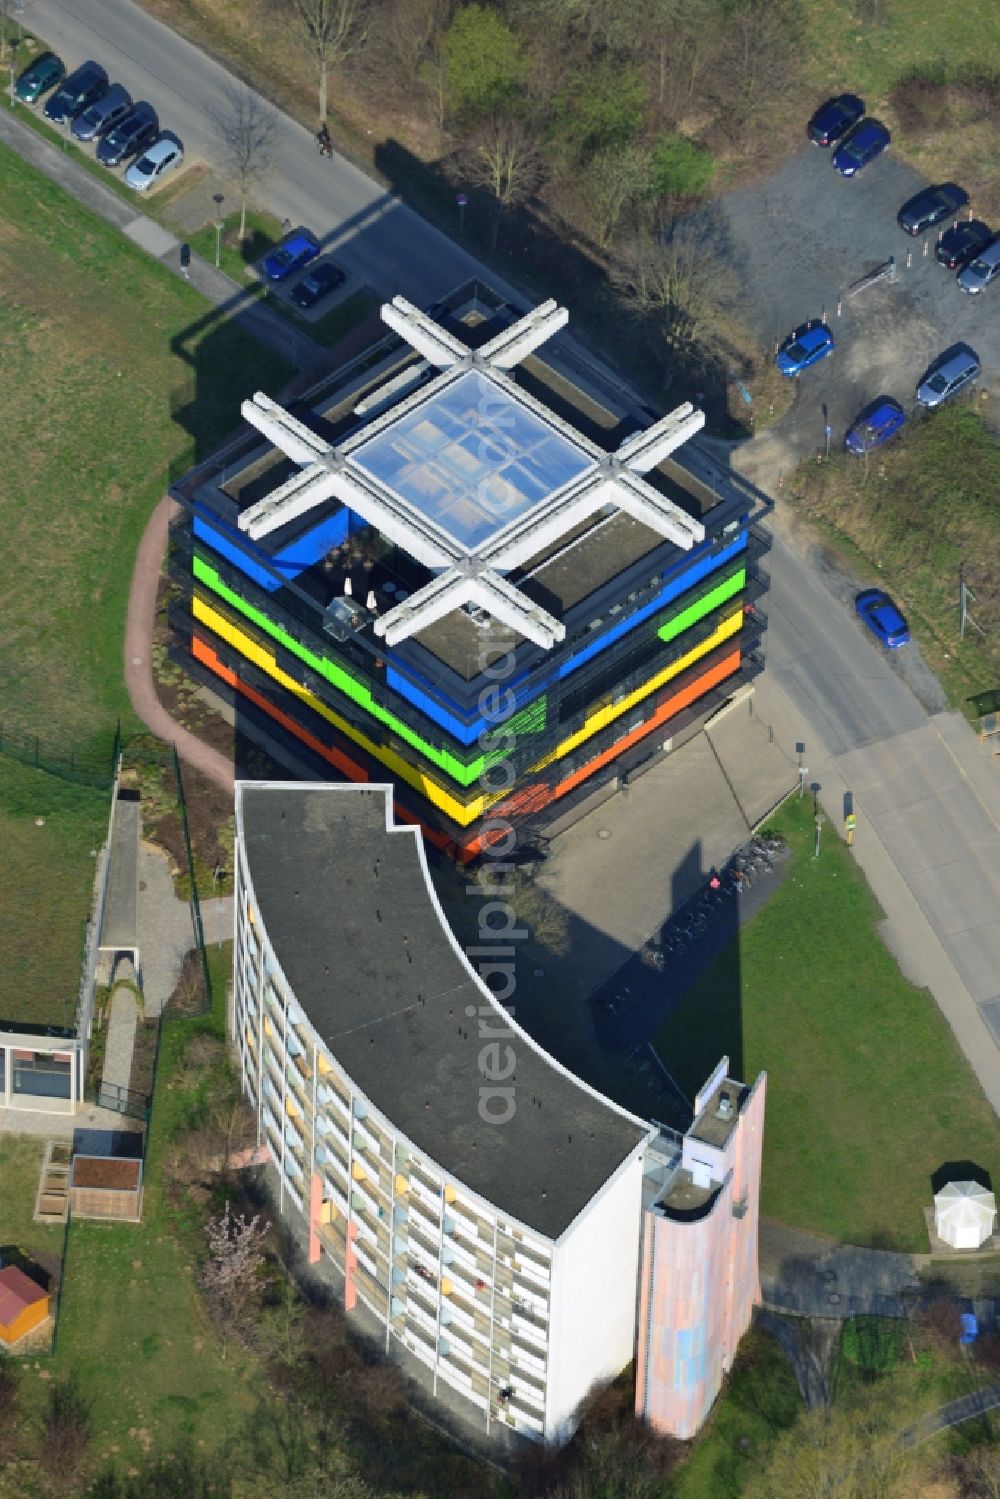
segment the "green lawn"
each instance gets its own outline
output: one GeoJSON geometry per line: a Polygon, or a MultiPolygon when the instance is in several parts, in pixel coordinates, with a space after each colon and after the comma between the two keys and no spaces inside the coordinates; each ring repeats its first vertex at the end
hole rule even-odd
{"type": "Polygon", "coordinates": [[[1000,64],[1000,9],[993,0],[970,0],[960,8],[926,0],[810,0],[804,7],[807,40],[800,53],[817,88],[834,94],[841,86],[864,96],[870,109],[877,108],[893,83],[914,67],[946,64],[951,70],[967,67],[994,71],[1000,64]]]}
{"type": "Polygon", "coordinates": [[[70,1027],[74,1021],[80,979],[84,932],[96,870],[92,852],[106,837],[110,808],[109,792],[73,784],[0,755],[0,952],[0,1020],[70,1027]],[[36,826],[37,817],[45,818],[43,827],[36,826]]]}
{"type": "Polygon", "coordinates": [[[793,1372],[777,1343],[767,1334],[751,1330],[741,1343],[732,1371],[705,1427],[695,1440],[691,1453],[670,1491],[672,1499],[735,1499],[742,1491],[751,1473],[761,1466],[777,1435],[795,1423],[803,1408],[793,1372]]]}
{"type": "Polygon", "coordinates": [[[237,423],[240,399],[255,388],[279,390],[290,372],[283,362],[209,308],[196,292],[79,206],[13,154],[0,150],[0,337],[4,352],[4,480],[0,508],[8,565],[0,598],[4,651],[0,667],[0,722],[86,754],[109,751],[116,719],[137,728],[122,682],[122,634],[130,573],[139,536],[169,477],[212,448],[237,423]]]}
{"type": "Polygon", "coordinates": [[[0,1132],[0,1181],[4,1185],[0,1197],[0,1248],[13,1245],[30,1254],[40,1250],[59,1257],[63,1249],[64,1227],[33,1222],[33,1214],[46,1142],[42,1137],[0,1132]]]}
{"type": "Polygon", "coordinates": [[[996,1173],[1000,1162],[1000,1126],[931,996],[905,981],[875,930],[878,907],[846,848],[828,826],[819,859],[812,858],[812,805],[808,799],[789,802],[775,821],[794,849],[794,862],[775,896],[701,980],[656,1037],[658,1052],[690,1097],[726,1051],[737,1075],[751,1081],[761,1069],[769,1073],[761,1210],[772,1218],[851,1242],[910,1250],[928,1248],[921,1209],[931,1201],[930,1175],[945,1161],[971,1158],[996,1173]]]}
{"type": "MultiPolygon", "coordinates": [[[[118,1225],[73,1220],[68,1235],[56,1354],[47,1369],[55,1377],[75,1370],[93,1402],[94,1449],[97,1454],[117,1452],[122,1463],[141,1460],[146,1447],[163,1455],[187,1440],[210,1451],[232,1437],[265,1389],[262,1368],[231,1339],[225,1359],[194,1282],[194,1266],[201,1239],[193,1223],[176,1214],[164,1200],[161,1179],[165,1148],[190,1117],[195,1095],[177,1076],[185,1045],[196,1034],[224,1035],[225,975],[229,969],[231,946],[212,950],[215,1002],[212,1015],[196,1019],[165,1021],[147,1160],[142,1224],[118,1225]]],[[[29,1405],[40,1399],[46,1387],[27,1376],[29,1405]]]]}

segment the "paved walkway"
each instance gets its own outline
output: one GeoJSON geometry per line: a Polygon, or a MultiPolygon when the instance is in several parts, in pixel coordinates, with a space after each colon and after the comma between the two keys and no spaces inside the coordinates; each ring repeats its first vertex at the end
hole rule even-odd
{"type": "MultiPolygon", "coordinates": [[[[143,991],[146,1014],[159,1016],[177,984],[185,955],[196,945],[190,904],[176,896],[168,855],[149,844],[143,844],[140,854],[139,928],[143,991]]],[[[210,944],[230,939],[233,932],[233,897],[224,897],[203,902],[201,909],[206,942],[210,944]]]]}
{"type": "Polygon", "coordinates": [[[760,1277],[765,1308],[798,1316],[843,1319],[860,1313],[899,1317],[905,1313],[905,1297],[920,1288],[916,1256],[847,1245],[761,1218],[759,1234],[760,1277]]]}
{"type": "Polygon", "coordinates": [[[116,966],[111,997],[101,1088],[107,1088],[113,1092],[118,1089],[128,1089],[130,1084],[135,1038],[139,1017],[139,1003],[136,995],[127,983],[136,981],[135,971],[130,960],[123,957],[116,966]]]}

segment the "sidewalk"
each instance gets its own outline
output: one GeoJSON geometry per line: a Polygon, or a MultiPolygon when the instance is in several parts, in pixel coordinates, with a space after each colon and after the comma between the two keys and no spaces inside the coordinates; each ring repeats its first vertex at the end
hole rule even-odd
{"type": "MultiPolygon", "coordinates": [[[[121,231],[124,235],[180,276],[180,241],[160,223],[135,209],[78,163],[17,118],[9,108],[0,106],[0,140],[97,216],[121,231]]],[[[241,326],[252,337],[301,369],[326,361],[329,357],[328,351],[264,305],[225,274],[194,254],[187,279],[205,299],[241,326]]]]}

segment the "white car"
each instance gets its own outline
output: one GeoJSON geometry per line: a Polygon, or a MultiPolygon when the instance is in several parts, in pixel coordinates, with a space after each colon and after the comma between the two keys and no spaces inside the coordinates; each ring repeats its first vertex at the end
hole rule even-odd
{"type": "Polygon", "coordinates": [[[183,148],[175,138],[161,134],[126,171],[123,181],[137,192],[143,192],[161,180],[165,174],[183,162],[183,148]]]}

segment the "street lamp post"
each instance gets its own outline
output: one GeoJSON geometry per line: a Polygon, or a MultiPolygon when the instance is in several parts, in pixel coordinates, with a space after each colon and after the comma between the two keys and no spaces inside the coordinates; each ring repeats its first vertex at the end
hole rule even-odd
{"type": "Polygon", "coordinates": [[[213,196],[213,200],[216,206],[216,221],[215,225],[216,241],[215,268],[221,268],[221,237],[223,224],[221,214],[221,207],[224,201],[224,194],[216,192],[213,196]]]}

